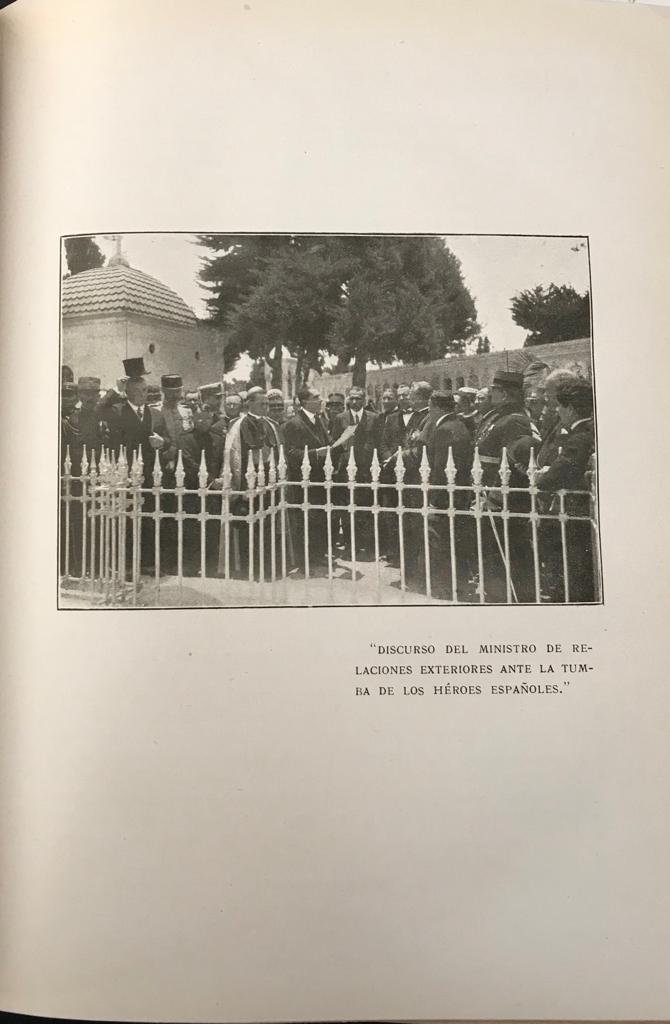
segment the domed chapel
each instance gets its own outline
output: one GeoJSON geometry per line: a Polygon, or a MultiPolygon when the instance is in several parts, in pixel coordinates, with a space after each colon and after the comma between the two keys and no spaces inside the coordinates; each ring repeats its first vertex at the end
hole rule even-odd
{"type": "Polygon", "coordinates": [[[63,279],[61,297],[61,363],[72,370],[75,380],[80,376],[99,376],[104,389],[112,385],[123,373],[122,359],[142,356],[149,372],[148,383],[159,383],[161,374],[180,374],[187,389],[220,380],[223,372],[223,337],[214,325],[198,319],[193,311],[179,295],[161,281],[130,265],[122,251],[119,238],[116,252],[103,267],[87,270],[63,279]]]}

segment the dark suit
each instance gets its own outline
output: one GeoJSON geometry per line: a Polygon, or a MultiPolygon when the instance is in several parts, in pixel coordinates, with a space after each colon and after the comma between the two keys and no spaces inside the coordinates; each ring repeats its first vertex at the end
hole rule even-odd
{"type": "MultiPolygon", "coordinates": [[[[364,408],[357,413],[358,423],[352,410],[348,410],[336,417],[333,432],[333,440],[337,440],[347,428],[356,424],[356,430],[352,438],[344,444],[336,469],[335,478],[342,483],[348,482],[348,462],[352,448],[356,465],[355,482],[359,484],[371,482],[371,464],[375,450],[379,450],[381,442],[379,415],[364,408]]],[[[355,512],[356,550],[362,554],[365,550],[373,548],[373,518],[370,512],[355,512]]],[[[369,508],[373,502],[373,492],[371,488],[358,486],[353,488],[353,498],[355,506],[362,509],[369,508]]],[[[350,544],[351,524],[351,514],[342,512],[339,516],[344,542],[350,544]]],[[[335,493],[335,502],[342,507],[349,504],[351,493],[349,487],[338,487],[335,493]]]]}
{"type": "MultiPolygon", "coordinates": [[[[485,487],[500,488],[499,471],[504,447],[511,453],[521,440],[526,445],[532,440],[532,426],[527,413],[520,402],[507,402],[492,408],[482,419],[475,435],[475,444],[478,448],[483,472],[482,480],[485,487]]],[[[499,510],[499,503],[492,497],[482,519],[482,546],[484,566],[484,582],[487,599],[494,602],[506,601],[506,581],[505,562],[500,552],[504,547],[504,532],[502,518],[496,514],[499,510]]],[[[509,543],[509,566],[512,583],[518,602],[533,602],[536,596],[530,528],[527,519],[511,518],[508,525],[509,543]]],[[[530,508],[528,496],[521,494],[511,494],[508,499],[508,509],[513,512],[527,512],[530,508]]],[[[511,487],[528,487],[528,481],[515,460],[510,459],[511,474],[509,483],[511,487]]]]}
{"type": "MultiPolygon", "coordinates": [[[[170,438],[161,412],[145,404],[141,419],[126,399],[121,399],[113,392],[109,392],[96,406],[96,412],[109,428],[111,445],[118,458],[121,447],[125,448],[130,472],[134,453],[141,454],[143,461],[143,489],[153,488],[153,476],[156,454],[149,441],[151,433],[158,433],[164,440],[162,451],[168,452],[170,444],[170,438]]],[[[142,509],[140,549],[141,559],[140,571],[153,568],[155,561],[155,524],[152,514],[155,510],[155,495],[145,493],[142,497],[142,509]]],[[[176,534],[176,521],[170,518],[161,521],[160,535],[161,563],[164,570],[172,571],[176,564],[175,538],[176,534]]],[[[173,510],[174,496],[162,496],[162,511],[173,510]]],[[[129,531],[126,545],[127,557],[130,562],[132,553],[131,524],[129,519],[129,531]]]]}
{"type": "Polygon", "coordinates": [[[381,445],[380,460],[385,462],[397,453],[398,448],[404,446],[411,423],[411,414],[409,423],[406,427],[404,420],[404,414],[398,409],[386,415],[382,425],[381,436],[381,445]]]}
{"type": "MultiPolygon", "coordinates": [[[[570,516],[584,517],[580,519],[568,519],[565,525],[566,552],[570,602],[591,602],[595,601],[593,544],[597,542],[589,517],[590,511],[590,500],[586,495],[566,494],[563,500],[564,511],[570,516]]],[[[588,418],[578,422],[559,435],[555,458],[545,471],[538,475],[538,487],[544,492],[571,491],[588,491],[589,487],[585,478],[595,446],[593,419],[588,418]]],[[[553,549],[547,553],[547,565],[552,585],[548,590],[554,600],[565,601],[565,588],[563,575],[563,541],[558,525],[544,520],[543,529],[553,540],[553,549]]],[[[560,502],[557,497],[551,506],[554,511],[560,511],[560,502]]]]}
{"type": "MultiPolygon", "coordinates": [[[[447,484],[446,468],[450,449],[456,470],[455,485],[469,489],[455,491],[453,497],[453,508],[460,512],[468,509],[471,496],[469,488],[473,453],[472,435],[468,425],[455,411],[439,417],[424,434],[428,433],[426,449],[431,471],[430,479],[432,485],[441,487],[447,484]]],[[[473,549],[473,539],[472,522],[469,515],[454,515],[452,528],[447,515],[434,514],[432,518],[430,535],[431,567],[433,595],[453,599],[451,564],[451,538],[453,529],[455,556],[457,595],[462,600],[472,571],[473,549]]],[[[430,501],[433,508],[445,510],[450,507],[449,494],[446,490],[431,491],[430,501]]]]}
{"type": "MultiPolygon", "coordinates": [[[[326,487],[313,485],[325,482],[324,463],[327,449],[332,442],[322,417],[316,416],[313,423],[301,408],[283,425],[284,447],[290,484],[287,490],[287,500],[292,504],[302,504],[306,489],[301,485],[302,467],[306,447],[310,466],[309,486],[306,490],[309,504],[311,508],[308,514],[308,541],[310,565],[323,559],[327,552],[327,521],[325,511],[318,508],[326,503],[326,487]]],[[[300,567],[304,568],[304,515],[301,509],[292,509],[291,521],[295,536],[295,557],[300,567]]]]}

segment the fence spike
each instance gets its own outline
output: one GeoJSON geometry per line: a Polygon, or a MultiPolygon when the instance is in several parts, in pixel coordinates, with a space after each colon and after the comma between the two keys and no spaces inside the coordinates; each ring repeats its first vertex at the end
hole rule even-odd
{"type": "Polygon", "coordinates": [[[85,443],[83,446],[81,462],[81,476],[84,477],[88,474],[89,463],[87,455],[87,447],[85,443]]]}
{"type": "Polygon", "coordinates": [[[478,487],[482,485],[483,473],[482,465],[480,459],[478,447],[475,447],[473,462],[471,471],[472,481],[475,486],[478,487]]]}
{"type": "Polygon", "coordinates": [[[277,474],[275,452],[275,448],[271,446],[268,463],[268,483],[272,486],[276,484],[277,480],[277,474]]]}
{"type": "Polygon", "coordinates": [[[349,456],[346,469],[349,482],[353,482],[356,480],[357,470],[353,445],[352,446],[349,452],[349,456]]]}
{"type": "Polygon", "coordinates": [[[399,445],[398,449],[395,467],[395,474],[397,484],[402,484],[403,482],[406,470],[401,447],[399,445]]]}
{"type": "Polygon", "coordinates": [[[256,473],[255,472],[253,456],[253,450],[249,448],[247,466],[245,477],[247,484],[247,489],[250,491],[254,490],[256,473]]]}
{"type": "Polygon", "coordinates": [[[373,455],[370,466],[371,477],[372,483],[378,483],[381,470],[381,464],[378,457],[377,448],[373,449],[373,455]]]}
{"type": "Polygon", "coordinates": [[[287,464],[285,458],[283,443],[279,448],[279,454],[277,466],[279,478],[280,481],[285,481],[287,473],[287,464]]]}
{"type": "Polygon", "coordinates": [[[535,455],[535,451],[533,447],[531,447],[527,473],[529,481],[531,487],[535,487],[537,478],[538,469],[535,455]]]}
{"type": "Polygon", "coordinates": [[[261,449],[259,452],[256,487],[260,488],[264,487],[266,482],[266,478],[264,462],[263,457],[263,452],[261,449]]]}
{"type": "Polygon", "coordinates": [[[311,465],[308,452],[308,447],[306,444],[304,448],[304,453],[301,465],[302,480],[305,482],[309,480],[311,471],[311,465]]]}
{"type": "Polygon", "coordinates": [[[64,461],[64,472],[65,476],[71,476],[72,461],[71,463],[70,450],[69,445],[66,445],[66,451],[64,461]]]}
{"type": "Polygon", "coordinates": [[[91,449],[91,456],[89,468],[89,473],[92,478],[95,478],[97,475],[97,469],[96,462],[95,449],[91,449]]]}
{"type": "Polygon", "coordinates": [[[198,475],[198,483],[200,488],[203,489],[207,486],[208,473],[204,448],[202,449],[198,475]]]}
{"type": "Polygon", "coordinates": [[[419,468],[419,473],[421,481],[424,486],[429,483],[430,475],[430,464],[428,459],[426,446],[424,444],[422,456],[419,468]]]}
{"type": "Polygon", "coordinates": [[[324,462],[324,478],[326,482],[332,482],[332,479],[334,470],[334,466],[331,453],[331,447],[328,445],[324,462]]]}
{"type": "Polygon", "coordinates": [[[142,477],[142,471],[139,462],[137,449],[133,450],[131,470],[130,473],[131,484],[136,487],[140,485],[142,477]]]}
{"type": "Polygon", "coordinates": [[[499,471],[501,482],[503,487],[508,487],[511,474],[507,452],[507,447],[503,447],[499,471]]]}
{"type": "MultiPolygon", "coordinates": [[[[163,476],[163,472],[158,455],[156,454],[154,459],[154,463],[152,475],[153,483],[153,487],[161,487],[163,476]]],[[[141,449],[140,450],[139,461],[142,462],[141,449]]]]}
{"type": "Polygon", "coordinates": [[[457,471],[456,465],[453,456],[453,450],[450,444],[448,451],[448,457],[445,469],[446,478],[448,486],[454,486],[456,481],[457,471]]]}
{"type": "Polygon", "coordinates": [[[185,473],[182,456],[182,448],[178,449],[177,461],[175,469],[175,480],[177,488],[183,488],[185,480],[185,473]]]}

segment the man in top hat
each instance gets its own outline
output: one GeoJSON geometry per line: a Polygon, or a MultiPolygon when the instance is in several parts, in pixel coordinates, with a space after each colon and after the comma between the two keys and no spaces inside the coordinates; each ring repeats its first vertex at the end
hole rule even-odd
{"type": "MultiPolygon", "coordinates": [[[[493,488],[493,493],[484,497],[485,513],[482,523],[483,528],[484,582],[487,598],[492,601],[506,601],[505,555],[501,553],[503,538],[502,519],[489,514],[500,510],[500,467],[504,448],[509,453],[522,438],[532,439],[531,423],[524,406],[523,374],[512,371],[496,370],[491,387],[491,410],[481,420],[475,438],[483,471],[482,481],[485,487],[493,488]]],[[[509,568],[517,601],[534,601],[535,593],[528,521],[512,517],[508,524],[510,553],[509,568]]],[[[511,458],[509,487],[528,487],[528,480],[511,458]]],[[[527,495],[511,494],[508,500],[508,510],[520,512],[529,510],[527,495]]]]}
{"type": "Polygon", "coordinates": [[[142,357],[123,360],[126,375],[125,394],[120,394],[117,389],[111,388],[98,404],[97,410],[109,428],[111,444],[118,457],[121,446],[125,448],[129,465],[135,452],[141,453],[144,465],[145,484],[150,487],[156,452],[163,454],[168,451],[170,444],[169,432],[161,411],[153,409],[147,403],[148,386],[144,378],[148,374],[142,357]]]}

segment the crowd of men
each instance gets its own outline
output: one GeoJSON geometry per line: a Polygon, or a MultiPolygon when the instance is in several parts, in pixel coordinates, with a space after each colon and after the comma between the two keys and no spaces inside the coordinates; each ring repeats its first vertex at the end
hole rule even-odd
{"type": "MultiPolygon", "coordinates": [[[[291,571],[318,574],[333,557],[359,561],[381,555],[389,565],[402,565],[406,586],[426,589],[426,564],[430,564],[432,594],[451,598],[456,580],[460,599],[474,599],[483,590],[488,601],[536,601],[538,549],[543,600],[564,601],[567,565],[570,601],[594,601],[593,546],[588,500],[579,494],[558,498],[558,491],[588,491],[594,444],[592,385],[571,369],[536,369],[532,385],[518,372],[497,371],[490,387],[439,391],[423,380],[384,390],[378,410],[360,387],[329,394],[324,406],[318,391],[304,386],[292,403],[279,391],[253,387],[244,392],[225,392],[219,383],[186,393],[179,375],[163,375],[159,388],[148,383],[143,359],[126,359],[124,377],[103,395],[97,376],[62,383],[61,460],[68,449],[74,478],[79,474],[83,450],[99,459],[102,448],[142,454],[146,511],[151,512],[155,461],[161,468],[163,489],[174,489],[180,450],[187,491],[199,488],[203,455],[207,473],[208,509],[214,516],[220,512],[224,452],[231,473],[232,513],[241,518],[257,507],[247,492],[249,454],[256,474],[262,465],[266,481],[282,445],[287,465],[289,516],[272,520],[277,531],[283,523],[291,571]],[[478,519],[467,512],[473,507],[472,471],[475,448],[479,453],[484,491],[478,519]],[[535,509],[542,514],[539,532],[533,537],[530,524],[529,469],[540,492],[535,509]],[[425,477],[424,449],[430,469],[428,534],[421,482],[425,477]],[[501,491],[502,450],[506,450],[510,492],[501,491]],[[379,511],[375,520],[371,508],[376,492],[379,511]],[[451,452],[451,477],[445,469],[451,452]]],[[[175,495],[161,495],[161,569],[174,571],[176,553],[175,495]]],[[[208,573],[223,572],[224,554],[216,521],[207,524],[208,573]]],[[[184,571],[198,572],[200,546],[195,521],[184,526],[184,571]]],[[[233,571],[248,572],[250,533],[241,526],[233,532],[233,571]]],[[[155,546],[150,522],[146,520],[142,538],[142,563],[150,572],[155,546]]],[[[198,495],[185,496],[184,510],[199,511],[198,495]]],[[[269,528],[255,550],[270,544],[269,528]]]]}

